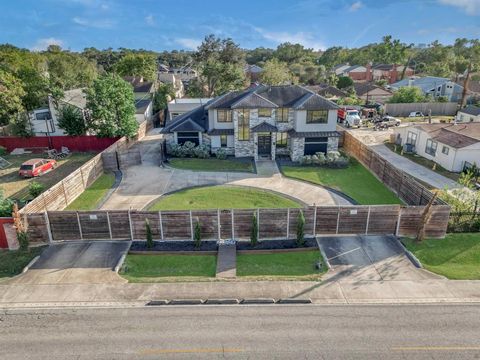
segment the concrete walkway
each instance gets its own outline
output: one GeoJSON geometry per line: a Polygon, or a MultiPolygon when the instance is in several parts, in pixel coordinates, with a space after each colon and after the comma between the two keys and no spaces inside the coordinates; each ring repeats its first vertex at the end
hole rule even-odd
{"type": "Polygon", "coordinates": [[[235,243],[232,244],[220,243],[218,247],[217,261],[216,276],[218,278],[236,278],[236,247],[235,243]]]}
{"type": "Polygon", "coordinates": [[[151,133],[145,137],[134,146],[140,147],[142,156],[142,165],[133,166],[123,171],[123,178],[119,186],[104,203],[101,208],[106,210],[127,209],[143,209],[163,194],[189,187],[216,185],[233,185],[253,187],[277,192],[296,199],[308,205],[333,205],[337,204],[346,205],[350,204],[346,199],[322,187],[295,180],[284,178],[279,171],[275,162],[271,161],[263,161],[257,162],[257,174],[237,172],[213,172],[184,170],[160,167],[157,156],[159,152],[159,134],[151,133]]]}

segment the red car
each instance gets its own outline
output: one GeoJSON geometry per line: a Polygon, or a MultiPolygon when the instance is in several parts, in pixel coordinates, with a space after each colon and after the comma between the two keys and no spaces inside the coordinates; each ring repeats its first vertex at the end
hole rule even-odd
{"type": "Polygon", "coordinates": [[[57,165],[56,161],[52,159],[32,159],[27,161],[22,164],[19,170],[19,176],[24,177],[33,177],[40,176],[44,174],[49,171],[53,170],[57,165]]]}

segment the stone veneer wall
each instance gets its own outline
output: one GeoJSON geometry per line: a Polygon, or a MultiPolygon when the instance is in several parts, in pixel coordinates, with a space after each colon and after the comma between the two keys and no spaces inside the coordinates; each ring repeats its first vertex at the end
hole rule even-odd
{"type": "Polygon", "coordinates": [[[303,138],[291,138],[290,155],[292,161],[299,161],[300,159],[304,154],[305,139],[303,138]]]}
{"type": "Polygon", "coordinates": [[[337,137],[329,137],[327,146],[327,150],[328,152],[333,151],[338,151],[338,146],[339,138],[337,137]]]}

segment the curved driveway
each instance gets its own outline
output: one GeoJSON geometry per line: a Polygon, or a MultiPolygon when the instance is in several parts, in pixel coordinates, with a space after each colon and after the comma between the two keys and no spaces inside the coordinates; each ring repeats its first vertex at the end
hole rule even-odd
{"type": "Polygon", "coordinates": [[[307,183],[283,177],[273,161],[263,161],[257,162],[257,174],[236,172],[213,172],[184,170],[159,167],[155,154],[158,154],[159,134],[150,134],[135,145],[140,147],[142,158],[142,164],[123,169],[123,177],[119,186],[103,204],[102,209],[108,210],[125,209],[143,209],[150,203],[163,194],[189,187],[215,185],[230,185],[245,186],[278,192],[310,205],[345,205],[350,204],[346,199],[322,187],[307,183]]]}

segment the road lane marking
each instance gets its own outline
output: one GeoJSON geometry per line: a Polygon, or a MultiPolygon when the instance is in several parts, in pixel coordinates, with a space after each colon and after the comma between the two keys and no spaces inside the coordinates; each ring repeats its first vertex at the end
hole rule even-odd
{"type": "Polygon", "coordinates": [[[164,354],[187,353],[237,353],[242,352],[245,350],[234,348],[196,348],[192,349],[150,349],[144,350],[139,353],[141,355],[149,355],[164,354]]]}
{"type": "Polygon", "coordinates": [[[403,347],[392,347],[393,352],[394,351],[480,351],[480,346],[410,346],[411,347],[407,346],[403,347]]]}

